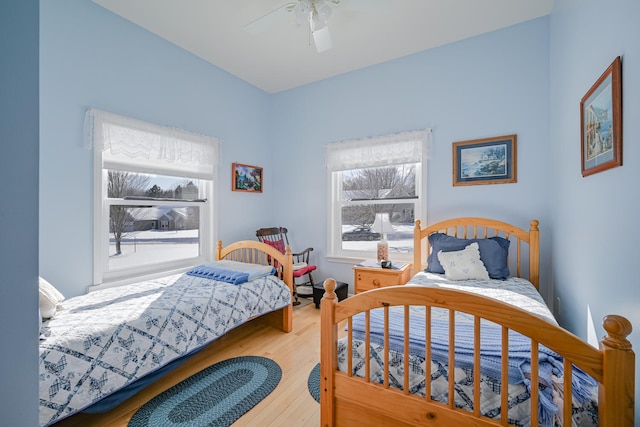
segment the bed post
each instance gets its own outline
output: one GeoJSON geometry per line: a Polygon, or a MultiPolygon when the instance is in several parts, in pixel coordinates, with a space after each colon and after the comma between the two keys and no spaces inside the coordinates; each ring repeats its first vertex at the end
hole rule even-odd
{"type": "Polygon", "coordinates": [[[418,273],[418,272],[422,270],[421,249],[422,251],[421,232],[421,222],[419,219],[415,221],[414,234],[414,255],[413,270],[412,274],[414,275],[418,273]]]}
{"type": "MultiPolygon", "coordinates": [[[[291,249],[288,244],[285,249],[285,253],[286,263],[284,264],[283,275],[285,283],[289,286],[292,297],[293,298],[293,294],[295,285],[293,275],[293,259],[291,249]]],[[[291,303],[288,306],[282,309],[282,330],[285,332],[291,332],[293,328],[293,307],[291,303]]]]}
{"type": "Polygon", "coordinates": [[[335,425],[334,378],[334,372],[337,368],[337,326],[334,322],[334,312],[337,299],[335,291],[337,285],[335,279],[327,279],[324,283],[325,292],[321,302],[321,352],[320,377],[321,427],[332,427],[335,425]]]}
{"type": "Polygon", "coordinates": [[[529,241],[529,280],[539,291],[539,275],[540,253],[540,242],[538,225],[540,224],[538,220],[530,220],[529,241]]]}
{"type": "Polygon", "coordinates": [[[623,426],[630,427],[634,426],[634,405],[635,357],[631,344],[626,337],[632,332],[632,325],[626,318],[616,315],[607,315],[603,320],[603,326],[608,334],[601,340],[600,348],[603,353],[603,380],[599,389],[599,412],[598,416],[600,425],[607,427],[616,426],[623,426]]]}

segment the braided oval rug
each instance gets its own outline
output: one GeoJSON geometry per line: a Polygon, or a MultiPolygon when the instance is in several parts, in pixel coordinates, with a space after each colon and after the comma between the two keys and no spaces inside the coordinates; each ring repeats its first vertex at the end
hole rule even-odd
{"type": "Polygon", "coordinates": [[[128,427],[214,426],[229,426],[273,391],[281,379],[282,371],[278,364],[270,359],[258,356],[241,356],[217,363],[195,374],[157,396],[142,406],[130,420],[128,427]]]}

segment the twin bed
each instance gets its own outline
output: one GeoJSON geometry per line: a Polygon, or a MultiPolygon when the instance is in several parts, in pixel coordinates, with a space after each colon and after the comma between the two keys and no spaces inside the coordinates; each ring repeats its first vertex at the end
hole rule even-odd
{"type": "Polygon", "coordinates": [[[422,228],[418,220],[414,232],[414,276],[407,285],[383,288],[361,293],[338,303],[333,278],[325,281],[325,293],[321,307],[321,426],[354,426],[359,425],[396,426],[424,425],[433,426],[473,425],[560,426],[634,426],[634,403],[635,357],[627,338],[632,325],[622,316],[608,315],[602,323],[607,334],[597,349],[558,326],[539,293],[539,233],[537,220],[531,221],[529,231],[499,221],[479,218],[460,218],[445,221],[422,228]]]}
{"type": "MultiPolygon", "coordinates": [[[[527,231],[502,222],[478,218],[460,218],[422,227],[417,220],[414,235],[414,276],[408,284],[364,292],[338,302],[333,279],[326,280],[321,309],[321,426],[385,425],[389,426],[518,425],[632,426],[634,422],[634,378],[635,357],[627,338],[632,325],[622,316],[606,316],[603,325],[607,335],[597,349],[558,326],[539,294],[539,232],[536,220],[527,231]],[[478,256],[486,268],[478,270],[478,256]]],[[[192,272],[92,293],[63,302],[64,309],[43,325],[40,347],[40,426],[50,425],[77,412],[108,407],[131,394],[231,329],[257,316],[289,333],[292,329],[292,261],[290,250],[283,254],[266,244],[244,240],[223,248],[219,241],[215,260],[268,267],[264,271],[251,269],[245,280],[234,280],[243,268],[231,274],[232,283],[212,279],[211,271],[201,268],[192,272]]]]}
{"type": "Polygon", "coordinates": [[[186,273],[93,292],[64,301],[60,310],[42,326],[39,354],[40,400],[40,426],[49,425],[80,411],[99,412],[110,409],[233,328],[258,317],[287,332],[292,331],[292,257],[289,249],[285,254],[260,242],[240,241],[223,248],[219,241],[216,253],[216,262],[195,268],[186,273]]]}

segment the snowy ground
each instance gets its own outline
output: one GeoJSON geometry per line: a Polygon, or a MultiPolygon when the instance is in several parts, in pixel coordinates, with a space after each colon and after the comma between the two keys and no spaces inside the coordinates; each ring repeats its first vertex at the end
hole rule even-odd
{"type": "Polygon", "coordinates": [[[126,235],[121,246],[122,253],[115,256],[115,245],[112,241],[109,247],[109,269],[117,269],[159,263],[179,259],[198,257],[198,230],[160,231],[154,230],[130,233],[126,235]]]}
{"type": "MultiPolygon", "coordinates": [[[[115,244],[110,244],[109,251],[109,269],[116,269],[165,262],[171,260],[198,257],[198,230],[189,230],[167,231],[152,230],[131,233],[127,233],[121,246],[122,254],[115,256],[115,244]]],[[[389,244],[389,253],[410,253],[413,248],[413,225],[394,225],[394,233],[387,234],[387,240],[389,244]]],[[[375,252],[377,247],[377,241],[342,241],[343,249],[375,252]]],[[[346,225],[342,230],[347,231],[354,227],[346,225]]]]}
{"type": "MultiPolygon", "coordinates": [[[[386,239],[389,245],[389,253],[408,253],[413,251],[413,235],[414,225],[393,225],[394,233],[387,233],[386,239]]],[[[374,240],[375,241],[342,241],[342,248],[346,250],[355,250],[376,252],[378,241],[374,240]]],[[[354,228],[351,226],[343,226],[343,232],[354,228]]]]}

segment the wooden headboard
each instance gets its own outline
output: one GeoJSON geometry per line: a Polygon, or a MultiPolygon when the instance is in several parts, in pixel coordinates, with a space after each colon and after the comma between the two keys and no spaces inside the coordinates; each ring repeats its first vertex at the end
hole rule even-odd
{"type": "MultiPolygon", "coordinates": [[[[286,246],[284,255],[276,249],[262,242],[245,240],[246,241],[238,241],[223,247],[222,241],[218,241],[215,256],[215,260],[226,260],[265,265],[270,265],[276,268],[276,276],[282,280],[289,288],[292,295],[294,290],[293,267],[293,259],[290,247],[286,246]]],[[[261,316],[267,323],[281,329],[285,332],[291,332],[293,325],[292,303],[283,308],[261,316]]]]}
{"type": "Polygon", "coordinates": [[[510,240],[510,246],[509,250],[511,274],[520,277],[525,277],[539,290],[539,274],[540,248],[538,220],[530,220],[530,229],[526,231],[513,225],[497,220],[483,218],[467,217],[446,220],[421,228],[421,221],[416,219],[414,231],[414,274],[422,269],[427,263],[427,258],[431,251],[428,236],[434,233],[442,233],[463,239],[486,238],[497,236],[510,240]],[[423,249],[426,249],[424,258],[423,249]]]}

